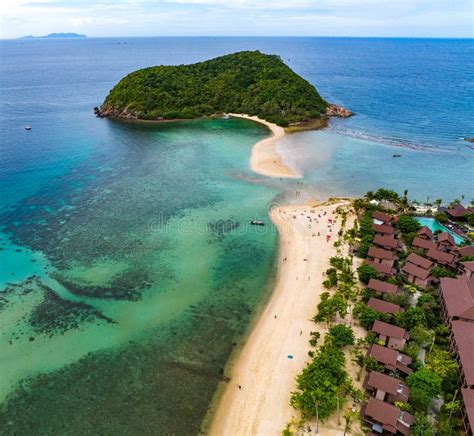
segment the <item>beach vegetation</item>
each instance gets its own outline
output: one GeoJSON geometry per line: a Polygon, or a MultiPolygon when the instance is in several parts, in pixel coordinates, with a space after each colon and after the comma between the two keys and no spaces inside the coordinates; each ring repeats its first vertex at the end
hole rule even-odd
{"type": "Polygon", "coordinates": [[[421,227],[420,223],[414,218],[412,216],[406,215],[401,215],[398,220],[396,224],[396,227],[404,234],[416,233],[421,227]]]}
{"type": "Polygon", "coordinates": [[[378,277],[378,273],[376,269],[371,266],[367,264],[361,264],[357,269],[358,274],[359,278],[362,283],[367,284],[369,283],[370,279],[378,277]]]}
{"type": "Polygon", "coordinates": [[[443,224],[448,222],[449,220],[449,219],[446,213],[442,212],[438,212],[433,215],[438,222],[443,224]]]}
{"type": "Polygon", "coordinates": [[[344,298],[341,294],[337,292],[332,296],[327,292],[323,292],[320,297],[320,301],[317,307],[317,315],[313,318],[314,322],[324,322],[328,323],[332,322],[337,313],[340,317],[344,317],[347,313],[348,305],[344,298]]]}
{"type": "Polygon", "coordinates": [[[431,274],[436,278],[447,277],[453,278],[457,277],[457,275],[456,271],[450,269],[444,266],[436,266],[431,270],[431,274]]]}
{"type": "Polygon", "coordinates": [[[253,115],[282,126],[318,119],[325,112],[329,104],[320,96],[316,88],[285,65],[279,56],[264,54],[258,51],[243,51],[190,65],[149,67],[130,73],[112,89],[101,107],[102,112],[119,117],[139,118],[148,120],[163,119],[186,119],[222,113],[242,113],[253,115]]]}
{"type": "Polygon", "coordinates": [[[427,412],[434,398],[441,394],[442,381],[441,377],[426,367],[423,367],[413,372],[407,377],[407,383],[410,388],[410,402],[414,410],[420,412],[427,412]]]}
{"type": "Polygon", "coordinates": [[[342,347],[352,345],[354,345],[355,339],[354,332],[352,328],[348,326],[341,324],[337,324],[332,326],[331,326],[329,330],[328,335],[326,335],[326,340],[329,340],[334,346],[338,347],[342,347]]]}

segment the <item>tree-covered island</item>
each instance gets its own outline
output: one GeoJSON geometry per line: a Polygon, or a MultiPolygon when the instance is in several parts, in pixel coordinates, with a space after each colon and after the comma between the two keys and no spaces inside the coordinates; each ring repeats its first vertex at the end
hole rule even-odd
{"type": "Polygon", "coordinates": [[[287,126],[313,122],[327,116],[350,116],[350,112],[326,102],[319,94],[314,86],[294,72],[278,56],[264,54],[258,51],[244,51],[189,65],[148,67],[128,74],[112,89],[102,105],[96,109],[97,115],[123,119],[154,120],[187,119],[226,113],[242,113],[253,115],[282,126],[287,126]]]}

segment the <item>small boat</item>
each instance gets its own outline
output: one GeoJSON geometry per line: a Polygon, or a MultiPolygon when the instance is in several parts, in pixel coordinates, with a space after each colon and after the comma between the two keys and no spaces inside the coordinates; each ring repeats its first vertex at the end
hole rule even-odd
{"type": "Polygon", "coordinates": [[[224,114],[224,117],[223,115],[222,119],[227,120],[231,119],[232,117],[232,116],[228,114],[224,114]]]}
{"type": "Polygon", "coordinates": [[[263,221],[256,220],[252,220],[251,222],[251,226],[252,225],[264,226],[265,225],[263,221]]]}
{"type": "Polygon", "coordinates": [[[30,126],[24,126],[24,129],[27,130],[32,130],[32,127],[30,126]]]}
{"type": "Polygon", "coordinates": [[[393,157],[396,158],[401,157],[401,154],[393,154],[393,157]]]}

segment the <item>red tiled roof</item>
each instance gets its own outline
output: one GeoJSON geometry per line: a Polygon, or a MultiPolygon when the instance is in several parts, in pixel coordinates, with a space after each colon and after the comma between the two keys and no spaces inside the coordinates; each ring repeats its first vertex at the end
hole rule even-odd
{"type": "Polygon", "coordinates": [[[433,236],[433,233],[428,227],[424,226],[419,230],[418,230],[417,234],[420,236],[426,236],[430,238],[434,237],[433,236]]]}
{"type": "MultiPolygon", "coordinates": [[[[459,247],[458,250],[459,255],[462,257],[467,256],[474,256],[474,246],[470,245],[470,246],[459,247]]],[[[375,238],[374,240],[375,243],[375,238]]],[[[374,237],[376,238],[378,237],[374,237]]]]}
{"type": "Polygon", "coordinates": [[[463,388],[461,390],[464,406],[469,423],[470,428],[474,430],[474,389],[469,389],[463,388]]]}
{"type": "Polygon", "coordinates": [[[421,237],[418,237],[413,240],[412,246],[424,249],[435,249],[438,247],[437,246],[433,241],[420,238],[421,237]]]}
{"type": "MultiPolygon", "coordinates": [[[[390,404],[384,402],[380,400],[374,398],[370,398],[368,402],[367,406],[365,410],[365,415],[370,417],[375,421],[383,425],[387,425],[396,430],[398,418],[400,413],[400,409],[390,404]]],[[[396,433],[393,430],[392,433],[396,433]]]]}
{"type": "Polygon", "coordinates": [[[465,380],[468,386],[474,386],[474,327],[474,323],[458,320],[452,322],[451,328],[458,354],[465,380]]]}
{"type": "Polygon", "coordinates": [[[389,236],[375,235],[373,243],[380,246],[395,249],[399,247],[399,241],[393,237],[389,236]]]}
{"type": "Polygon", "coordinates": [[[392,314],[401,312],[402,310],[400,306],[392,303],[386,302],[386,301],[371,297],[366,306],[378,312],[392,314]]]}
{"type": "Polygon", "coordinates": [[[411,263],[426,270],[427,270],[433,266],[433,262],[432,261],[421,256],[415,253],[410,253],[407,258],[406,261],[411,263]]]}
{"type": "Polygon", "coordinates": [[[474,320],[474,279],[472,278],[468,280],[464,278],[440,278],[440,293],[444,301],[448,317],[457,317],[470,320],[474,320]]]}
{"type": "Polygon", "coordinates": [[[398,351],[381,346],[377,344],[374,344],[369,347],[368,354],[379,362],[390,365],[395,366],[399,360],[398,360],[401,355],[401,360],[404,364],[408,365],[413,361],[410,357],[398,352],[398,351]]]}
{"type": "Polygon", "coordinates": [[[397,286],[377,279],[370,279],[370,280],[367,287],[372,290],[383,293],[389,293],[393,294],[397,292],[398,290],[397,286]]]}
{"type": "Polygon", "coordinates": [[[388,225],[384,224],[380,225],[376,224],[373,224],[373,228],[376,233],[387,234],[393,234],[394,232],[394,228],[388,225]]]}
{"type": "Polygon", "coordinates": [[[427,270],[419,267],[413,264],[408,262],[403,266],[402,271],[406,273],[407,274],[412,275],[422,280],[426,280],[430,275],[430,271],[427,270]]]}
{"type": "Polygon", "coordinates": [[[373,325],[371,331],[388,337],[392,337],[398,339],[409,339],[409,335],[406,330],[400,327],[386,323],[382,321],[376,320],[373,325]]]}
{"type": "Polygon", "coordinates": [[[389,223],[392,219],[393,218],[389,215],[380,211],[374,211],[372,215],[373,218],[383,222],[385,223],[389,223]]]}
{"type": "Polygon", "coordinates": [[[459,264],[463,265],[465,269],[470,271],[473,272],[474,272],[474,261],[465,261],[467,262],[462,262],[459,264]]]}
{"type": "Polygon", "coordinates": [[[437,239],[438,243],[443,242],[448,242],[452,245],[454,246],[456,245],[454,239],[452,235],[447,232],[443,232],[439,234],[438,233],[437,239]]]}
{"type": "Polygon", "coordinates": [[[368,251],[368,256],[370,257],[389,260],[393,260],[395,257],[394,253],[390,251],[382,249],[377,247],[371,246],[368,251]]]}
{"type": "Polygon", "coordinates": [[[426,255],[430,258],[437,262],[444,263],[452,263],[454,260],[454,255],[452,254],[441,251],[434,249],[429,249],[426,255]]]}
{"type": "Polygon", "coordinates": [[[393,270],[392,272],[394,261],[391,261],[391,264],[389,265],[382,264],[378,262],[375,262],[370,260],[366,260],[367,264],[375,269],[381,274],[389,275],[393,275],[393,270]]]}
{"type": "Polygon", "coordinates": [[[470,211],[460,204],[456,204],[453,208],[447,209],[445,212],[451,216],[457,218],[462,217],[470,213],[470,211]]]}
{"type": "Polygon", "coordinates": [[[372,388],[376,389],[380,389],[389,394],[393,395],[397,395],[401,383],[404,388],[408,389],[404,383],[400,380],[396,378],[376,371],[373,371],[369,373],[367,380],[367,385],[372,388]]]}

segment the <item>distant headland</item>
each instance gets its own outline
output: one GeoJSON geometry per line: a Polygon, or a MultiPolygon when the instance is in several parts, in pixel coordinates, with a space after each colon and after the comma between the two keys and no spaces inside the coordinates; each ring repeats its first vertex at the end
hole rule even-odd
{"type": "Polygon", "coordinates": [[[69,38],[86,38],[87,36],[83,34],[71,33],[50,33],[50,34],[42,36],[37,36],[29,35],[18,38],[20,39],[48,39],[69,38]]]}
{"type": "Polygon", "coordinates": [[[294,72],[284,64],[279,56],[264,54],[258,51],[242,51],[194,64],[174,66],[158,66],[146,68],[128,74],[113,88],[101,106],[95,109],[98,116],[130,120],[160,120],[189,119],[225,113],[249,114],[284,127],[303,128],[307,126],[314,127],[329,116],[339,116],[346,117],[352,115],[350,111],[330,104],[321,97],[314,86],[294,72]]]}

